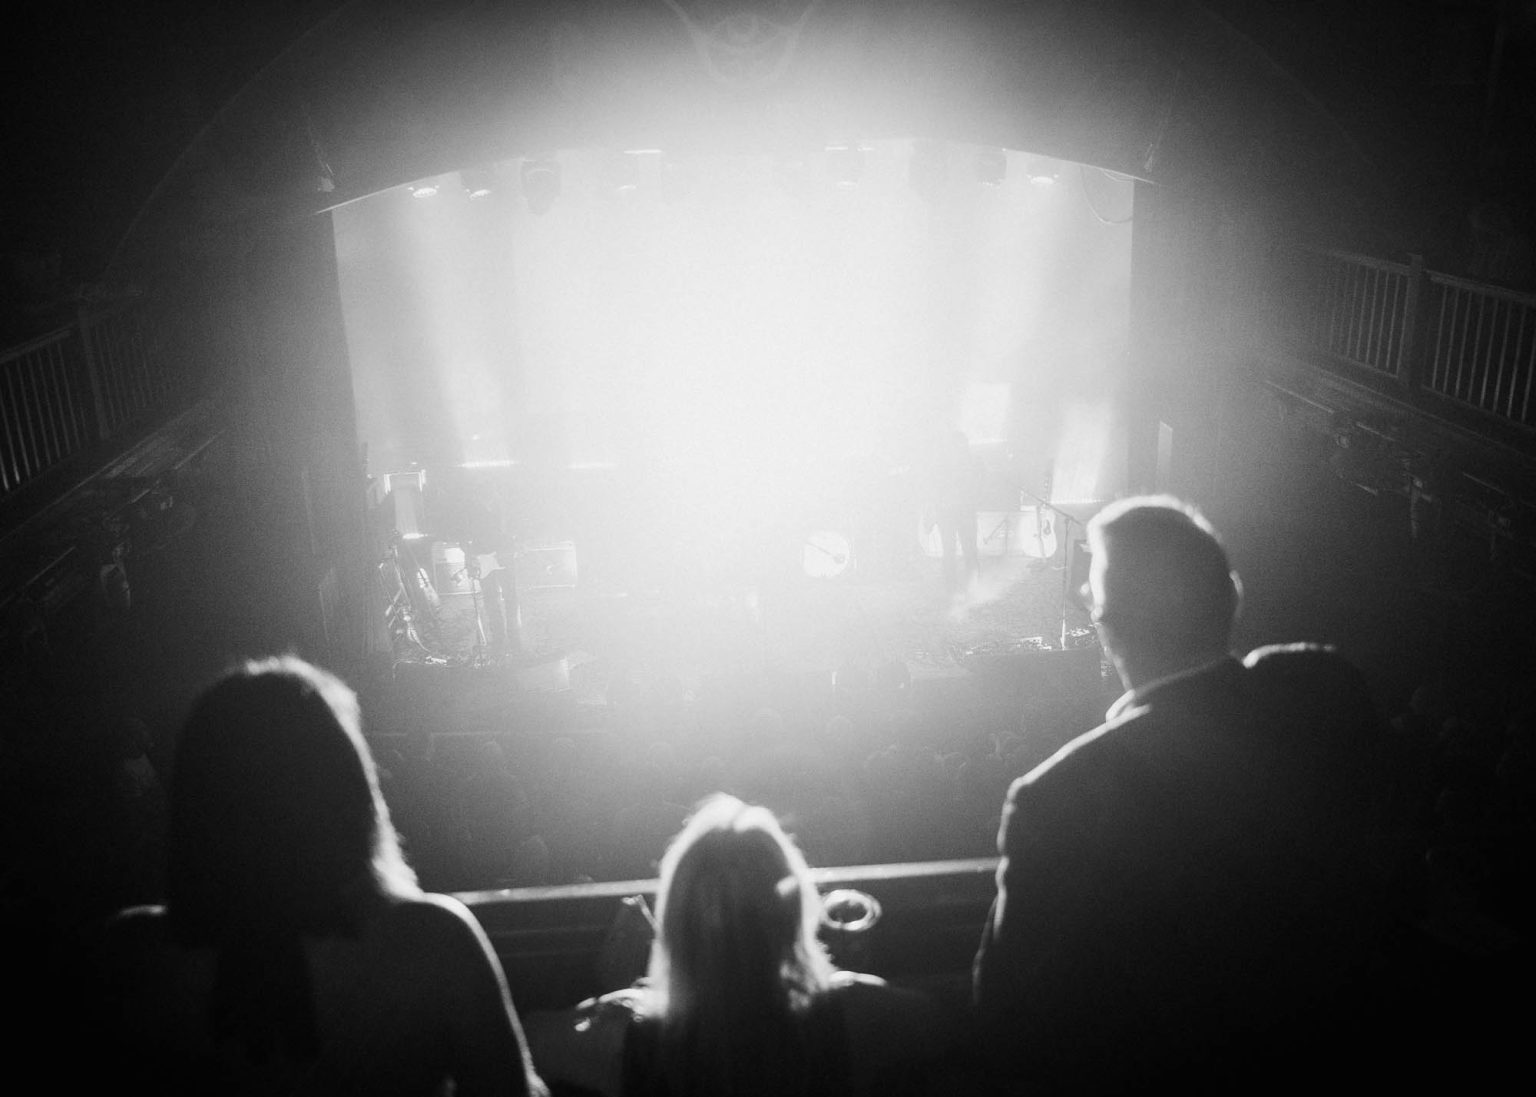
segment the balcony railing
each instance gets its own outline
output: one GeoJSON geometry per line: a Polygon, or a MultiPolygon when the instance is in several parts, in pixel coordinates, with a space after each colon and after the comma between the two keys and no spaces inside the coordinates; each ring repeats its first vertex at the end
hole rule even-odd
{"type": "Polygon", "coordinates": [[[1405,264],[1341,252],[1286,248],[1277,254],[1279,276],[1272,315],[1275,335],[1282,344],[1305,357],[1352,371],[1416,404],[1441,401],[1526,433],[1536,428],[1536,297],[1427,270],[1417,258],[1405,264]]]}
{"type": "Polygon", "coordinates": [[[124,435],[154,412],[168,408],[178,386],[171,356],[157,352],[144,309],[133,303],[94,313],[85,313],[72,325],[0,354],[0,503],[77,455],[124,435]]]}
{"type": "MultiPolygon", "coordinates": [[[[821,891],[851,887],[876,899],[884,913],[866,940],[828,944],[839,963],[901,982],[921,984],[968,974],[995,891],[996,857],[966,860],[858,866],[813,870],[821,891]]],[[[460,893],[483,925],[515,989],[520,1008],[548,1009],[566,1007],[588,996],[617,988],[602,981],[600,958],[624,896],[638,895],[654,903],[655,880],[620,882],[460,893]]]]}
{"type": "Polygon", "coordinates": [[[98,437],[90,383],[85,373],[77,331],[73,326],[12,350],[0,362],[0,497],[7,496],[98,437]]]}
{"type": "Polygon", "coordinates": [[[1520,294],[1435,273],[1426,274],[1423,384],[1429,391],[1525,427],[1536,427],[1536,403],[1531,392],[1536,384],[1536,296],[1520,294]]]}

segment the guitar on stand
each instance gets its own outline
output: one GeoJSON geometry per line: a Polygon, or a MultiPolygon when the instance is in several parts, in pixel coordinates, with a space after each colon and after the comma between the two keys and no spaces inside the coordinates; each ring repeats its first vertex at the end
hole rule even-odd
{"type": "Polygon", "coordinates": [[[468,579],[474,604],[475,628],[472,663],[477,666],[522,654],[522,624],[513,568],[500,562],[500,555],[512,556],[514,552],[502,550],[498,544],[469,541],[463,545],[465,559],[464,574],[468,579]]]}
{"type": "Polygon", "coordinates": [[[1037,497],[1035,504],[1051,515],[1062,524],[1062,561],[1060,567],[1062,578],[1061,594],[1059,600],[1059,620],[1058,641],[1061,649],[1066,650],[1068,646],[1069,631],[1068,618],[1068,608],[1072,600],[1072,579],[1071,556],[1074,540],[1071,532],[1072,526],[1076,519],[1068,513],[1037,497]]]}
{"type": "Polygon", "coordinates": [[[465,565],[455,576],[455,580],[461,578],[466,581],[471,595],[474,618],[474,629],[469,662],[469,666],[483,666],[489,661],[487,653],[489,646],[482,602],[483,582],[485,571],[481,561],[481,554],[473,553],[467,544],[464,548],[465,565]]]}
{"type": "MultiPolygon", "coordinates": [[[[1040,566],[1044,568],[1055,555],[1057,550],[1057,542],[1054,530],[1054,520],[1047,504],[1037,498],[1034,506],[1035,532],[1040,566]]],[[[1052,473],[1048,466],[1044,478],[1044,495],[1048,499],[1052,493],[1052,473]]],[[[1027,494],[1021,490],[1020,509],[1024,510],[1028,506],[1024,498],[1027,494]]]]}
{"type": "Polygon", "coordinates": [[[386,601],[386,621],[398,655],[401,648],[418,660],[441,663],[443,646],[438,614],[440,600],[430,577],[417,561],[411,547],[399,533],[395,531],[384,559],[379,563],[377,571],[386,601]]]}
{"type": "MultiPolygon", "coordinates": [[[[989,464],[989,472],[999,483],[1012,489],[1017,500],[1013,510],[990,512],[983,516],[986,521],[996,520],[996,524],[981,538],[985,546],[1001,546],[992,550],[1002,555],[1020,555],[1030,558],[1029,569],[1036,572],[1050,566],[1058,547],[1055,510],[1043,499],[1024,489],[1013,454],[1009,453],[997,462],[989,464]]],[[[1048,498],[1051,492],[1051,476],[1048,468],[1044,480],[1044,492],[1048,498]]]]}
{"type": "Polygon", "coordinates": [[[1059,620],[1058,641],[1061,649],[1066,650],[1071,632],[1067,618],[1069,605],[1072,600],[1072,547],[1074,543],[1072,528],[1078,521],[1074,516],[1049,502],[1053,486],[1051,470],[1048,465],[1043,480],[1044,497],[1026,489],[1022,483],[1017,484],[1021,514],[1032,509],[1035,527],[1034,539],[1040,567],[1049,566],[1048,562],[1055,558],[1059,546],[1061,550],[1062,587],[1059,602],[1059,620]]]}

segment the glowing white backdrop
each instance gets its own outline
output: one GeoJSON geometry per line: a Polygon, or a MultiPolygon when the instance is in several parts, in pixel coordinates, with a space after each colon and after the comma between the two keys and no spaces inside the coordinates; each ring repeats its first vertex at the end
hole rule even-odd
{"type": "Polygon", "coordinates": [[[788,514],[855,463],[900,468],[934,431],[957,425],[1039,488],[1039,472],[1049,466],[1057,499],[1105,498],[1122,486],[1124,453],[1116,401],[1124,379],[1130,262],[1131,184],[1092,169],[1009,151],[1005,179],[991,186],[976,176],[981,149],[952,145],[931,197],[911,186],[912,141],[880,141],[862,146],[857,181],[837,180],[842,159],[817,151],[795,156],[559,152],[561,191],[547,212],[531,213],[519,190],[518,163],[497,165],[492,196],[470,200],[456,173],[428,181],[438,192],[418,198],[402,187],[335,211],[338,258],[360,427],[374,473],[445,464],[609,465],[634,471],[671,510],[729,526],[743,515],[788,514]]]}

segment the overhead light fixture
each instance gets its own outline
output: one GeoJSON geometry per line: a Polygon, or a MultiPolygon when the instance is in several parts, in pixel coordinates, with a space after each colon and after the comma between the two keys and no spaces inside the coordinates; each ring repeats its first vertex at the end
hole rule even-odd
{"type": "Polygon", "coordinates": [[[1001,149],[983,149],[978,154],[976,164],[976,178],[982,184],[988,186],[1000,186],[1005,181],[1007,173],[1007,159],[1005,151],[1001,149]]]}
{"type": "Polygon", "coordinates": [[[1049,186],[1055,183],[1059,174],[1058,167],[1055,161],[1042,158],[1033,158],[1025,162],[1025,175],[1033,186],[1049,186]]]}
{"type": "Polygon", "coordinates": [[[552,158],[524,159],[520,171],[521,188],[530,213],[539,214],[547,213],[561,193],[561,170],[559,162],[552,158]]]}
{"type": "Polygon", "coordinates": [[[495,180],[494,173],[488,168],[474,168],[465,170],[460,173],[460,181],[464,191],[471,200],[481,199],[489,196],[494,192],[495,180]]]}
{"type": "Polygon", "coordinates": [[[435,180],[424,180],[409,185],[409,190],[412,197],[422,199],[429,198],[437,195],[440,190],[435,180]]]}

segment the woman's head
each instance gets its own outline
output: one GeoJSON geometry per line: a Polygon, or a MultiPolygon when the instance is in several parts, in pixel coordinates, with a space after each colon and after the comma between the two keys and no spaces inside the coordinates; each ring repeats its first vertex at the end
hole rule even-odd
{"type": "Polygon", "coordinates": [[[222,677],[196,700],[178,741],[172,778],[168,846],[167,896],[170,916],[180,938],[189,943],[221,943],[247,925],[293,932],[346,931],[380,895],[413,893],[416,879],[402,857],[361,731],[357,698],[338,678],[293,656],[249,662],[222,677]]]}
{"type": "Polygon", "coordinates": [[[651,972],[659,1012],[672,1021],[717,1011],[732,1012],[737,1004],[779,1004],[794,1011],[827,987],[832,967],[816,938],[820,915],[820,901],[803,857],[769,810],[720,793],[703,802],[662,858],[658,908],[659,936],[652,955],[651,972]]]}

